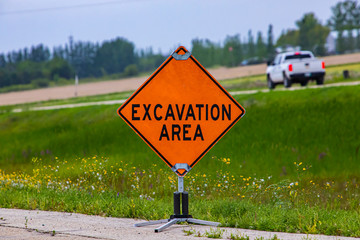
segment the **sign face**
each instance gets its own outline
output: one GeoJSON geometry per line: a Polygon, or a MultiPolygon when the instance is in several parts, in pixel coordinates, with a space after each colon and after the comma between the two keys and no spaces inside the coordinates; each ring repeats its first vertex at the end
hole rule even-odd
{"type": "MultiPolygon", "coordinates": [[[[118,110],[119,115],[160,157],[169,167],[173,168],[175,164],[187,164],[192,168],[245,113],[244,108],[234,100],[232,96],[226,91],[184,47],[179,47],[143,84],[118,110]]],[[[189,169],[176,169],[178,176],[184,176],[189,169]]]]}

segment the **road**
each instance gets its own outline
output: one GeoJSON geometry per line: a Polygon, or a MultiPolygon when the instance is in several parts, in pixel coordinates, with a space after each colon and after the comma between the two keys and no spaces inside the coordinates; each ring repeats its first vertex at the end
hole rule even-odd
{"type": "MultiPolygon", "coordinates": [[[[191,240],[210,239],[205,237],[197,237],[195,233],[188,237],[184,231],[192,230],[204,236],[205,231],[210,232],[210,227],[197,225],[174,225],[160,233],[155,233],[153,229],[161,225],[141,227],[134,227],[135,223],[143,222],[144,220],[83,215],[84,214],[30,210],[7,209],[0,208],[0,239],[24,239],[28,240],[33,239],[42,240],[46,239],[57,240],[71,239],[79,240],[102,239],[130,239],[161,240],[178,239],[191,240]]],[[[286,240],[312,239],[323,240],[355,240],[355,238],[340,237],[320,235],[313,235],[271,232],[230,228],[220,228],[224,231],[222,239],[229,239],[231,233],[240,236],[247,236],[251,239],[259,238],[270,239],[276,234],[279,239],[286,240]]]]}
{"type": "MultiPolygon", "coordinates": [[[[77,103],[71,104],[55,105],[38,107],[22,108],[15,108],[11,111],[17,113],[15,112],[32,111],[40,111],[51,110],[71,108],[90,106],[103,105],[113,105],[117,104],[119,105],[125,102],[126,99],[121,99],[119,100],[100,101],[94,102],[77,103]]],[[[233,91],[228,92],[232,95],[232,96],[250,94],[254,94],[259,92],[266,93],[273,91],[295,91],[309,89],[320,88],[324,88],[344,86],[353,86],[360,85],[360,81],[355,81],[353,82],[349,82],[335,83],[323,85],[314,85],[306,87],[302,87],[282,88],[274,90],[265,89],[255,90],[233,91]]]]}
{"type": "MultiPolygon", "coordinates": [[[[45,101],[57,99],[67,99],[75,96],[75,86],[64,86],[62,87],[57,87],[25,91],[4,93],[0,94],[0,106],[42,101],[45,101]]],[[[145,77],[139,77],[126,79],[79,84],[77,91],[77,96],[88,96],[118,92],[131,91],[135,90],[148,78],[144,76],[145,77]]],[[[214,69],[209,69],[209,71],[217,80],[221,81],[221,80],[237,78],[246,76],[264,74],[266,70],[266,64],[258,64],[260,65],[243,66],[231,68],[226,68],[222,67],[214,69]]],[[[325,57],[324,59],[327,66],[351,63],[360,62],[360,53],[355,54],[351,54],[325,57]]]]}

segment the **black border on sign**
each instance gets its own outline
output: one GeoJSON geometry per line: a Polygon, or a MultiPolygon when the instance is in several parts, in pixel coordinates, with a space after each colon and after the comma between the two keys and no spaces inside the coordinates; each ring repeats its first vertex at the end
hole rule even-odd
{"type": "MultiPolygon", "coordinates": [[[[212,76],[191,54],[189,58],[190,58],[219,88],[242,112],[222,133],[201,153],[189,167],[192,167],[212,148],[241,117],[245,114],[245,110],[241,106],[212,76]]],[[[128,125],[152,148],[165,162],[171,169],[173,166],[155,147],[152,143],[145,138],[145,137],[121,112],[134,97],[152,81],[157,74],[174,58],[171,55],[154,73],[128,100],[119,107],[118,111],[117,111],[121,118],[125,120],[128,125]]],[[[182,50],[186,52],[188,51],[181,46],[176,53],[182,50]]],[[[186,169],[182,175],[177,171],[178,175],[183,176],[187,173],[186,169]]]]}

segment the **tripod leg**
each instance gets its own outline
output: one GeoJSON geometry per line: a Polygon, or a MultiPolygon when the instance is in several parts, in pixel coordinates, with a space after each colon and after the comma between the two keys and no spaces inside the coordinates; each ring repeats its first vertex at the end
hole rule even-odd
{"type": "Polygon", "coordinates": [[[214,222],[202,220],[190,218],[186,220],[188,221],[186,222],[198,224],[204,225],[215,226],[217,226],[221,224],[218,222],[214,222]]]}
{"type": "Polygon", "coordinates": [[[171,220],[167,223],[163,225],[156,229],[155,228],[155,232],[160,232],[169,227],[178,222],[178,220],[176,219],[172,219],[174,220],[171,220]]]}
{"type": "Polygon", "coordinates": [[[162,223],[166,223],[170,220],[166,219],[161,219],[163,220],[151,221],[145,222],[134,224],[135,227],[139,227],[151,225],[154,225],[162,223]]]}

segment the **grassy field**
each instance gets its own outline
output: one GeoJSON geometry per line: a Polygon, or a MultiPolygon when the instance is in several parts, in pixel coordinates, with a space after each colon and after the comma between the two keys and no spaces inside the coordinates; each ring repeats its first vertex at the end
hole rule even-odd
{"type": "MultiPolygon", "coordinates": [[[[234,160],[243,174],[255,174],[263,175],[268,173],[269,168],[275,177],[286,174],[292,175],[291,162],[296,161],[310,162],[312,169],[317,175],[335,176],[359,173],[360,167],[357,163],[360,142],[356,133],[360,132],[358,121],[360,115],[355,109],[359,107],[358,87],[344,87],[342,88],[313,89],[305,91],[261,93],[235,97],[247,110],[245,117],[206,155],[204,163],[208,168],[216,169],[216,163],[210,159],[214,156],[219,157],[228,157],[234,160]]],[[[0,166],[4,168],[13,168],[23,167],[30,164],[32,157],[40,157],[49,162],[55,157],[79,157],[96,155],[109,156],[114,156],[119,159],[144,164],[158,160],[156,155],[142,141],[116,114],[117,105],[110,105],[48,111],[13,113],[5,113],[0,116],[0,134],[1,156],[0,166]]]]}
{"type": "MultiPolygon", "coordinates": [[[[297,232],[312,234],[323,234],[359,237],[360,233],[359,227],[360,222],[359,209],[359,179],[355,178],[335,181],[310,177],[306,177],[309,166],[301,162],[294,162],[293,166],[297,172],[297,176],[276,180],[271,177],[261,178],[254,176],[233,175],[231,171],[233,163],[229,158],[216,159],[218,168],[215,172],[199,173],[192,173],[186,177],[185,185],[190,194],[190,213],[198,218],[221,222],[222,226],[274,231],[297,232]]],[[[0,192],[0,207],[49,210],[84,213],[105,216],[150,219],[168,218],[172,213],[172,192],[176,190],[176,177],[159,169],[157,163],[147,168],[139,167],[120,161],[109,165],[110,159],[97,156],[87,158],[71,159],[71,162],[57,158],[51,164],[47,164],[36,158],[32,160],[34,167],[33,172],[29,174],[0,172],[1,187],[0,192]]]]}
{"type": "MultiPolygon", "coordinates": [[[[191,196],[190,212],[198,218],[220,221],[222,225],[264,230],[330,234],[360,237],[360,211],[360,169],[359,160],[360,139],[358,135],[360,128],[359,96],[360,86],[321,89],[309,89],[305,91],[260,93],[243,96],[236,96],[236,100],[246,108],[246,115],[215,145],[185,178],[185,185],[191,196]]],[[[167,217],[172,213],[171,195],[176,189],[176,176],[160,159],[116,114],[117,105],[111,105],[47,111],[13,113],[7,112],[0,115],[0,207],[69,211],[110,216],[155,219],[167,217]]]]}

